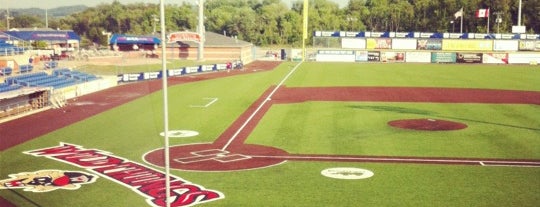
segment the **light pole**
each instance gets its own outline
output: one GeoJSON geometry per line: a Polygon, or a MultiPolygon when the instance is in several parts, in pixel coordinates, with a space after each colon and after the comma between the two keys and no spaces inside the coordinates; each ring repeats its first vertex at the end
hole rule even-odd
{"type": "Polygon", "coordinates": [[[153,14],[151,15],[153,26],[153,33],[151,34],[155,35],[156,31],[156,22],[160,21],[159,20],[157,17],[157,15],[153,14]]]}
{"type": "Polygon", "coordinates": [[[497,12],[493,13],[498,17],[496,17],[497,29],[497,33],[500,33],[500,23],[502,23],[502,20],[501,15],[504,13],[502,12],[497,12]]]}
{"type": "Polygon", "coordinates": [[[204,0],[199,0],[198,3],[198,32],[201,39],[200,40],[198,48],[198,55],[197,59],[198,61],[202,61],[204,57],[204,47],[205,37],[204,18],[204,0]]]}
{"type": "Polygon", "coordinates": [[[10,16],[9,12],[9,8],[7,8],[6,11],[7,12],[5,16],[6,16],[7,25],[6,23],[7,29],[5,30],[9,31],[10,27],[10,20],[11,20],[14,18],[10,16]]]}

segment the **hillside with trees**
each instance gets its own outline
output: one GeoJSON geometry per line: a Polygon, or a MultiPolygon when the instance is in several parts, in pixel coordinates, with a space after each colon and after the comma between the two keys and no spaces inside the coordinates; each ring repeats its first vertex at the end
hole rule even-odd
{"type": "MultiPolygon", "coordinates": [[[[309,21],[309,32],[320,30],[364,31],[423,32],[459,32],[460,20],[453,15],[463,7],[463,32],[486,33],[487,18],[476,18],[475,13],[476,9],[491,8],[490,32],[510,33],[512,25],[517,25],[518,0],[351,0],[343,7],[329,0],[310,0],[309,21]],[[502,20],[498,25],[495,21],[497,12],[502,20]]],[[[301,0],[288,5],[280,0],[205,0],[205,30],[236,37],[258,45],[301,45],[302,15],[303,4],[301,0]]],[[[93,43],[106,44],[108,38],[101,33],[104,31],[123,34],[150,35],[159,30],[159,5],[147,3],[123,4],[116,1],[109,4],[101,4],[95,7],[89,7],[82,10],[72,10],[69,15],[54,15],[48,18],[50,28],[75,30],[83,39],[82,45],[93,43]]],[[[180,5],[174,4],[166,5],[165,23],[168,31],[197,31],[197,5],[184,3],[180,5]]],[[[527,33],[540,33],[540,0],[523,0],[521,21],[527,28],[527,33]]],[[[43,15],[20,13],[10,21],[11,27],[45,27],[43,15]]],[[[7,23],[3,14],[0,28],[5,29],[7,23]]]]}

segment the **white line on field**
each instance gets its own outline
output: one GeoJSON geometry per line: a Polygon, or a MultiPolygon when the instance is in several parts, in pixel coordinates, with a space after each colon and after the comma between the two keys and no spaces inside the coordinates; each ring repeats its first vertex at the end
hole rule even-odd
{"type": "Polygon", "coordinates": [[[446,159],[424,158],[405,158],[407,157],[399,158],[369,157],[352,157],[314,156],[292,155],[286,156],[248,155],[248,156],[256,158],[267,158],[290,159],[307,159],[330,160],[336,160],[359,161],[384,161],[407,162],[432,163],[445,163],[449,164],[472,163],[477,163],[483,166],[491,166],[514,167],[540,167],[540,162],[530,161],[490,160],[489,161],[483,160],[452,159],[446,159]],[[492,164],[486,164],[485,162],[494,163],[492,164]]]}
{"type": "Polygon", "coordinates": [[[304,61],[300,61],[283,79],[280,82],[271,92],[257,108],[242,125],[229,140],[223,147],[222,150],[226,150],[227,147],[235,140],[238,135],[247,125],[259,111],[271,98],[273,95],[283,84],[296,70],[303,62],[304,61]]]}
{"type": "Polygon", "coordinates": [[[205,105],[190,105],[190,107],[197,107],[206,108],[208,107],[218,100],[218,98],[202,98],[205,100],[212,100],[205,105]]]}

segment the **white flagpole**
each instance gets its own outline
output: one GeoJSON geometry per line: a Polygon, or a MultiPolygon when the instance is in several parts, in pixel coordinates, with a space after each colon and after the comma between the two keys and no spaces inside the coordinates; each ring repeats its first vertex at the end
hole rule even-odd
{"type": "Polygon", "coordinates": [[[463,34],[463,15],[464,17],[463,13],[463,9],[462,12],[460,26],[460,33],[463,34]]]}
{"type": "Polygon", "coordinates": [[[49,28],[48,23],[48,10],[46,7],[45,12],[45,18],[46,28],[49,28]]]}
{"type": "Polygon", "coordinates": [[[171,190],[170,185],[170,166],[169,159],[170,161],[169,154],[169,135],[168,130],[169,132],[168,113],[168,96],[167,81],[168,73],[167,75],[166,56],[166,37],[164,0],[160,0],[160,16],[161,38],[162,60],[162,77],[163,97],[164,119],[164,155],[165,177],[165,185],[166,191],[165,202],[167,207],[171,206],[170,194],[171,190]]]}
{"type": "Polygon", "coordinates": [[[522,0],[519,0],[518,16],[518,26],[521,26],[521,14],[522,10],[521,12],[522,6],[522,0]]]}
{"type": "Polygon", "coordinates": [[[487,34],[491,33],[489,32],[490,18],[490,14],[491,16],[490,12],[490,8],[488,6],[487,13],[487,34]]]}

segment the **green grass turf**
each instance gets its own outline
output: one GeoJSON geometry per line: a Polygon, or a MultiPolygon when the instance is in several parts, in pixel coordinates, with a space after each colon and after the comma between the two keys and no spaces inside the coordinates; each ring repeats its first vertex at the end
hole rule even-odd
{"type": "Polygon", "coordinates": [[[279,147],[291,153],[310,154],[378,155],[385,156],[455,157],[488,158],[529,158],[540,159],[540,150],[538,117],[540,113],[540,107],[528,105],[463,104],[401,103],[316,102],[308,102],[296,104],[277,104],[268,112],[248,140],[248,142],[279,147]],[[452,131],[420,131],[395,128],[386,125],[389,121],[405,119],[424,119],[422,118],[439,119],[460,122],[468,125],[467,129],[452,131]]]}
{"type": "MultiPolygon", "coordinates": [[[[372,155],[432,156],[539,159],[540,155],[540,112],[538,105],[456,104],[346,102],[345,102],[308,102],[297,104],[274,105],[246,142],[275,146],[293,153],[372,155]],[[451,132],[421,132],[390,128],[385,124],[389,121],[404,118],[436,118],[466,123],[470,128],[451,132]]],[[[281,165],[263,169],[234,172],[193,172],[173,170],[173,174],[210,189],[222,191],[226,198],[202,206],[537,206],[540,202],[540,168],[490,167],[451,165],[391,164],[368,163],[289,161],[281,165]],[[330,167],[356,167],[374,171],[374,177],[363,180],[337,180],[321,176],[320,171],[330,167]]],[[[163,139],[158,135],[162,130],[162,93],[158,92],[1,152],[1,178],[7,178],[8,174],[46,169],[55,169],[85,171],[77,167],[40,157],[34,157],[20,152],[46,147],[56,146],[61,141],[104,150],[142,164],[142,154],[163,146],[163,139]]],[[[384,64],[304,63],[285,84],[292,87],[311,86],[410,86],[488,88],[540,91],[540,69],[530,66],[503,66],[412,64],[384,64]]],[[[170,129],[186,129],[201,132],[198,137],[171,139],[171,145],[192,143],[211,142],[218,136],[252,103],[271,85],[278,83],[293,66],[290,62],[273,71],[257,73],[174,86],[169,89],[170,129]],[[193,108],[188,106],[203,103],[208,97],[220,99],[209,108],[193,108]]],[[[144,198],[134,192],[107,179],[100,178],[94,184],[86,185],[75,191],[59,190],[47,193],[33,193],[20,190],[0,190],[1,196],[21,206],[146,206],[144,198]]]]}
{"type": "Polygon", "coordinates": [[[534,84],[540,82],[540,69],[538,66],[520,65],[493,65],[451,64],[356,64],[344,63],[322,64],[314,62],[308,62],[302,65],[302,70],[298,70],[290,79],[286,84],[290,86],[404,86],[431,87],[474,88],[506,89],[521,90],[540,90],[540,84],[534,84]]]}

